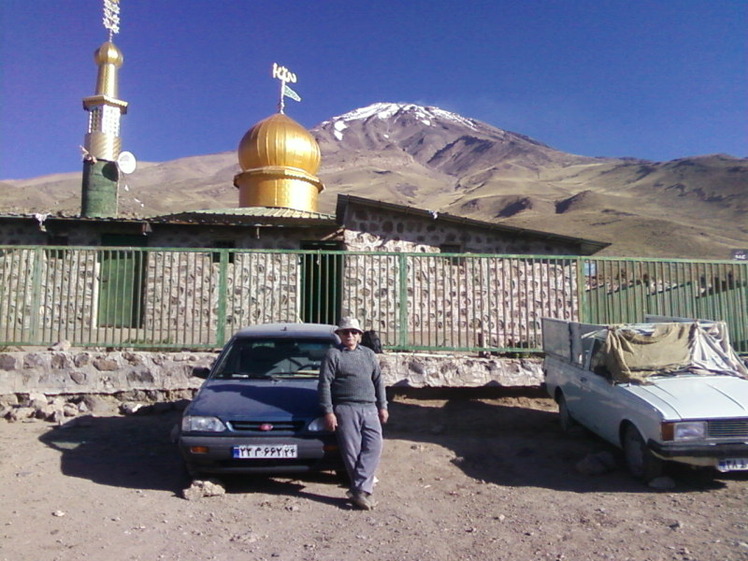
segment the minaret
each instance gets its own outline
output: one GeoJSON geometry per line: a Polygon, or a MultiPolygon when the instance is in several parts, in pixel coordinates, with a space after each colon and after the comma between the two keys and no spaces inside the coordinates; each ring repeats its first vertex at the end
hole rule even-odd
{"type": "Polygon", "coordinates": [[[118,99],[118,82],[117,73],[123,62],[122,52],[112,42],[113,35],[119,32],[119,0],[104,0],[104,27],[109,30],[109,40],[103,43],[94,53],[94,60],[98,67],[95,95],[83,99],[83,108],[89,112],[88,132],[85,136],[82,190],[81,217],[112,217],[117,215],[117,189],[119,174],[117,162],[121,150],[120,127],[120,117],[127,112],[127,102],[118,99]]]}

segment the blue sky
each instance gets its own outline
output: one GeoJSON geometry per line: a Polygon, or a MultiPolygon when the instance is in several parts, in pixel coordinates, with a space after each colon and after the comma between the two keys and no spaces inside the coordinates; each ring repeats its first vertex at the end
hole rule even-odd
{"type": "MultiPolygon", "coordinates": [[[[536,139],[564,151],[592,156],[630,156],[660,161],[713,152],[748,157],[748,1],[744,0],[430,0],[231,0],[121,0],[121,33],[114,38],[126,58],[120,73],[120,97],[131,104],[122,122],[123,147],[144,161],[164,161],[187,156],[234,150],[247,128],[276,111],[279,83],[270,76],[273,61],[286,66],[299,77],[294,87],[304,101],[287,101],[287,114],[309,128],[331,117],[377,102],[410,102],[441,107],[536,139]]],[[[101,23],[101,0],[0,0],[0,179],[11,179],[80,170],[80,152],[87,121],[80,99],[93,93],[97,73],[91,54],[108,36],[101,23]]]]}

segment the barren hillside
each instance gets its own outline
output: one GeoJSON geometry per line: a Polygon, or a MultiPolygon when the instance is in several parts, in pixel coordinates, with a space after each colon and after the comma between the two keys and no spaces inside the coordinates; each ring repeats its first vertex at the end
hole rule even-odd
{"type": "MultiPolygon", "coordinates": [[[[320,199],[320,211],[333,213],[338,192],[521,227],[611,242],[604,255],[730,259],[731,250],[748,248],[748,159],[722,155],[710,155],[659,162],[630,159],[596,158],[564,153],[530,138],[435,108],[414,105],[380,103],[335,117],[312,129],[321,146],[323,162],[319,175],[327,187],[320,199]]],[[[239,169],[233,151],[158,163],[141,163],[135,173],[123,179],[120,189],[120,211],[122,215],[150,216],[184,210],[237,206],[239,196],[231,181],[239,169]]],[[[71,173],[0,183],[0,208],[4,212],[58,212],[74,215],[80,210],[80,173],[71,173]]]]}

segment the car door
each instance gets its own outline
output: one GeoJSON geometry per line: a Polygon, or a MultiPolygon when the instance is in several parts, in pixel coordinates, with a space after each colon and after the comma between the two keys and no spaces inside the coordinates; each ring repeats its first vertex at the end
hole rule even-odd
{"type": "Polygon", "coordinates": [[[602,363],[601,356],[602,341],[595,340],[587,354],[585,368],[581,369],[578,375],[578,399],[576,405],[577,410],[576,419],[589,429],[610,442],[616,443],[618,439],[617,433],[623,405],[618,387],[612,382],[610,374],[602,363]]]}

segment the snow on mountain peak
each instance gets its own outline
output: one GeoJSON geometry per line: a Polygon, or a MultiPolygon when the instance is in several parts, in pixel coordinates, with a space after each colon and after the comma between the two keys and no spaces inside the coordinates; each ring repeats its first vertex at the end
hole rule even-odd
{"type": "Polygon", "coordinates": [[[427,126],[432,126],[435,119],[451,121],[476,130],[475,121],[433,106],[426,107],[414,104],[398,103],[385,103],[379,102],[372,105],[354,110],[324,122],[322,125],[332,123],[334,136],[341,141],[343,137],[343,132],[351,121],[366,120],[371,118],[388,119],[402,115],[413,116],[427,126]]]}

